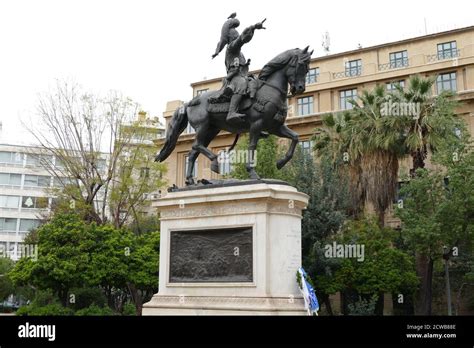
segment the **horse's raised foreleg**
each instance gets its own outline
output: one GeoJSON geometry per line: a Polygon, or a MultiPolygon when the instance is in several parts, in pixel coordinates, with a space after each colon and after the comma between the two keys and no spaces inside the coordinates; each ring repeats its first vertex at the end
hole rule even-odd
{"type": "Polygon", "coordinates": [[[249,134],[248,161],[246,165],[246,169],[251,179],[261,179],[255,170],[257,161],[257,156],[256,151],[262,128],[262,124],[261,120],[251,124],[249,134]]]}
{"type": "Polygon", "coordinates": [[[219,167],[217,159],[219,157],[216,155],[206,147],[208,145],[198,144],[197,145],[193,145],[193,150],[194,148],[198,151],[207,157],[211,162],[211,170],[216,173],[219,173],[219,167]]]}
{"type": "Polygon", "coordinates": [[[271,132],[271,133],[280,137],[287,138],[292,140],[291,144],[285,156],[281,159],[277,161],[277,168],[280,169],[293,157],[296,146],[298,143],[298,134],[283,124],[282,126],[276,130],[271,132]]]}

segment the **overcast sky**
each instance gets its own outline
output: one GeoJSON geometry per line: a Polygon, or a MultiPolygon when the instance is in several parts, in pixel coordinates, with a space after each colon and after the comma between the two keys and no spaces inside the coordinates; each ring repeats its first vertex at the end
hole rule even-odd
{"type": "Polygon", "coordinates": [[[245,56],[252,59],[251,69],[259,68],[276,55],[286,49],[311,45],[315,50],[314,56],[322,55],[322,35],[327,30],[331,36],[331,53],[355,49],[360,44],[364,47],[425,34],[425,18],[428,34],[474,24],[474,0],[434,0],[426,1],[398,0],[394,1],[330,0],[323,1],[307,0],[278,1],[274,0],[202,0],[196,1],[172,0],[0,0],[0,119],[4,125],[0,143],[32,143],[30,137],[21,130],[20,117],[24,119],[34,116],[37,94],[46,90],[59,78],[73,79],[89,90],[101,93],[117,89],[141,104],[143,109],[155,116],[162,115],[167,101],[176,99],[187,100],[192,97],[191,82],[224,75],[223,53],[215,59],[210,60],[220,36],[221,26],[231,12],[236,11],[241,22],[240,30],[265,18],[267,30],[257,31],[253,39],[244,49],[245,56]]]}

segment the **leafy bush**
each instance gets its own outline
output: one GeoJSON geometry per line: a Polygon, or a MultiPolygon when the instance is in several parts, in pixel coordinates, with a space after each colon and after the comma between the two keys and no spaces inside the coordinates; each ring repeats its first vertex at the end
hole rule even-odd
{"type": "Polygon", "coordinates": [[[70,308],[66,308],[56,303],[45,305],[39,305],[34,303],[27,306],[23,306],[17,310],[16,315],[21,316],[66,316],[73,315],[74,311],[70,308]]]}
{"type": "Polygon", "coordinates": [[[135,316],[136,314],[136,308],[134,304],[132,303],[127,303],[123,306],[123,310],[122,315],[127,316],[135,316]]]}
{"type": "Polygon", "coordinates": [[[70,294],[75,296],[75,302],[70,305],[76,310],[78,310],[89,307],[92,305],[96,305],[100,307],[105,307],[107,300],[100,288],[77,288],[71,289],[70,294]]]}
{"type": "Polygon", "coordinates": [[[75,312],[76,317],[77,316],[109,316],[116,315],[116,313],[112,311],[109,307],[100,307],[94,304],[86,308],[81,309],[75,312]]]}
{"type": "Polygon", "coordinates": [[[368,316],[375,315],[375,310],[377,302],[377,296],[375,295],[369,299],[365,299],[361,298],[357,301],[351,304],[348,304],[348,307],[349,315],[358,316],[368,316]]]}

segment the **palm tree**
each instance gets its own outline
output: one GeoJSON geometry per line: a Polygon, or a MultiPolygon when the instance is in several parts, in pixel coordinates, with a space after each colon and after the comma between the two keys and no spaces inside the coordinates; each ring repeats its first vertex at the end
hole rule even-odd
{"type": "MultiPolygon", "coordinates": [[[[382,114],[383,105],[389,101],[391,96],[387,95],[383,86],[377,86],[373,91],[363,91],[359,99],[359,103],[352,101],[353,109],[342,114],[324,116],[323,125],[327,128],[319,130],[319,134],[315,138],[316,142],[315,149],[319,154],[330,152],[335,156],[341,156],[347,161],[351,182],[352,204],[362,206],[367,201],[371,203],[377,215],[379,224],[383,226],[385,213],[395,196],[398,176],[398,162],[404,155],[402,137],[396,126],[400,122],[382,114]]],[[[353,207],[354,211],[360,211],[359,207],[353,207]]]]}
{"type": "Polygon", "coordinates": [[[399,121],[397,128],[403,132],[405,151],[412,159],[411,175],[416,175],[416,170],[425,167],[426,160],[428,156],[428,151],[434,153],[439,146],[448,143],[455,143],[459,142],[456,133],[456,129],[463,130],[464,126],[462,120],[455,114],[455,108],[460,104],[453,98],[455,93],[448,91],[444,91],[438,95],[432,96],[432,90],[437,78],[423,78],[418,75],[414,75],[408,81],[406,90],[399,85],[395,85],[395,91],[392,96],[394,102],[402,103],[415,106],[420,109],[418,117],[414,117],[411,115],[404,115],[399,117],[399,121]]]}
{"type": "MultiPolygon", "coordinates": [[[[385,212],[395,195],[395,187],[398,177],[398,164],[400,159],[410,156],[412,160],[411,176],[417,175],[416,170],[425,167],[429,152],[433,153],[443,146],[460,147],[460,140],[456,130],[466,134],[464,123],[455,113],[457,103],[452,92],[443,92],[435,96],[431,93],[436,78],[423,78],[419,76],[413,76],[408,81],[406,90],[397,84],[395,92],[387,94],[382,86],[378,86],[372,92],[364,91],[360,97],[360,104],[353,103],[354,107],[351,111],[337,117],[330,115],[324,118],[323,124],[328,129],[322,130],[316,138],[316,150],[332,152],[336,156],[341,156],[344,152],[350,157],[348,162],[351,173],[352,192],[355,196],[371,202],[378,217],[379,224],[382,225],[385,212]],[[398,113],[386,112],[386,103],[398,106],[398,113]],[[403,106],[405,111],[410,110],[416,113],[400,112],[403,106]]],[[[416,252],[417,273],[421,281],[420,289],[416,303],[416,314],[431,314],[433,261],[429,256],[416,252]]]]}
{"type": "MultiPolygon", "coordinates": [[[[455,109],[458,104],[452,92],[443,92],[435,96],[431,95],[436,78],[423,78],[417,75],[409,78],[406,90],[396,85],[396,90],[392,96],[394,101],[417,106],[419,111],[418,117],[403,116],[399,118],[398,130],[402,132],[405,151],[412,159],[412,167],[410,171],[412,176],[417,176],[417,169],[424,168],[429,152],[434,153],[441,146],[453,143],[454,147],[461,142],[455,130],[466,132],[463,121],[455,114],[455,109]]],[[[415,305],[415,314],[426,315],[431,315],[432,291],[432,281],[434,260],[430,256],[416,251],[416,272],[421,281],[415,305]]]]}

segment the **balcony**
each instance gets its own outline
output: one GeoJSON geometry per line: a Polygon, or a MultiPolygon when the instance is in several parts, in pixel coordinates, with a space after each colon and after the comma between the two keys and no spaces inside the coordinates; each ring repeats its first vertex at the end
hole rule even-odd
{"type": "Polygon", "coordinates": [[[343,78],[360,76],[362,73],[362,66],[358,66],[360,67],[354,67],[345,69],[345,70],[346,71],[333,73],[333,79],[338,79],[343,78]]]}
{"type": "Polygon", "coordinates": [[[460,57],[460,49],[454,49],[456,50],[452,50],[439,52],[437,54],[429,55],[426,56],[427,60],[427,62],[434,62],[448,59],[452,59],[460,57]]]}
{"type": "Polygon", "coordinates": [[[405,59],[392,61],[388,63],[383,64],[379,64],[378,69],[380,71],[384,71],[394,69],[404,68],[409,66],[409,62],[407,58],[405,59]]]}

